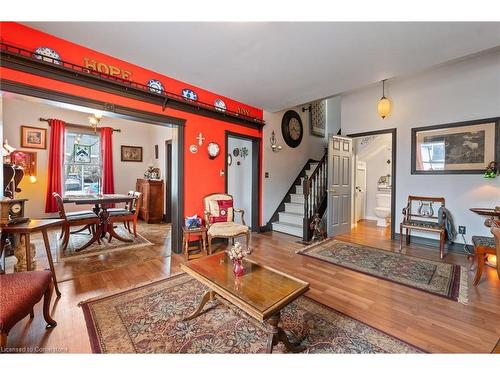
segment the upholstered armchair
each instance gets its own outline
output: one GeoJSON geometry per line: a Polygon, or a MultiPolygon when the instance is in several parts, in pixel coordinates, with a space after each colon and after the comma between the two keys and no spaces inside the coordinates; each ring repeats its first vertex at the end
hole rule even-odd
{"type": "Polygon", "coordinates": [[[234,240],[234,238],[240,235],[246,235],[247,248],[249,244],[249,237],[250,231],[244,220],[244,210],[240,209],[234,208],[233,203],[233,197],[228,194],[216,193],[204,197],[204,214],[205,224],[207,228],[208,248],[208,254],[212,254],[211,242],[213,238],[225,238],[234,240]],[[234,221],[235,217],[235,213],[239,213],[241,217],[241,224],[234,221]]]}

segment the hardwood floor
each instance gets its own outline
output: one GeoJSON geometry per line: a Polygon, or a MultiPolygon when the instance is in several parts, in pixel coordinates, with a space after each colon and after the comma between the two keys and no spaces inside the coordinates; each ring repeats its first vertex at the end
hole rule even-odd
{"type": "MultiPolygon", "coordinates": [[[[477,287],[470,286],[470,303],[465,305],[420,291],[346,269],[313,258],[295,254],[296,250],[302,247],[297,238],[283,234],[270,232],[261,234],[253,233],[251,237],[252,258],[265,264],[310,282],[311,286],[308,295],[322,303],[429,352],[475,352],[489,353],[499,350],[498,343],[500,336],[500,283],[493,269],[487,268],[482,281],[477,287]]],[[[12,347],[39,347],[51,352],[91,353],[86,327],[78,302],[91,298],[115,292],[179,272],[184,256],[170,253],[164,243],[169,233],[168,226],[148,225],[140,223],[138,231],[153,243],[158,256],[122,263],[120,267],[104,266],[89,273],[79,273],[73,278],[60,283],[62,295],[52,306],[52,315],[58,323],[58,327],[47,331],[41,314],[41,304],[37,305],[35,319],[25,318],[12,329],[7,344],[12,347]]],[[[399,244],[389,239],[386,232],[370,223],[361,223],[351,233],[338,237],[343,240],[391,250],[397,249],[399,244]]],[[[439,261],[438,249],[412,245],[404,249],[407,254],[439,261]]],[[[464,265],[469,265],[465,255],[449,253],[444,261],[464,265]]],[[[124,251],[99,259],[100,263],[116,262],[116,257],[127,256],[124,251]]],[[[44,267],[43,250],[38,244],[39,266],[44,267]]],[[[56,237],[51,235],[51,242],[56,241],[56,237]]],[[[474,276],[470,272],[469,281],[474,276]]],[[[225,247],[221,243],[217,248],[225,247]]]]}

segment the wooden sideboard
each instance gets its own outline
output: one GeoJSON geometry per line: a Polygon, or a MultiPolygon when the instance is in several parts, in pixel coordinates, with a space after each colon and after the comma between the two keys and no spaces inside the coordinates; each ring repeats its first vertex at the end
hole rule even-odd
{"type": "Polygon", "coordinates": [[[163,180],[159,180],[137,179],[136,186],[136,191],[140,192],[142,201],[139,212],[139,218],[140,218],[148,223],[158,223],[163,220],[164,210],[164,185],[163,180]]]}

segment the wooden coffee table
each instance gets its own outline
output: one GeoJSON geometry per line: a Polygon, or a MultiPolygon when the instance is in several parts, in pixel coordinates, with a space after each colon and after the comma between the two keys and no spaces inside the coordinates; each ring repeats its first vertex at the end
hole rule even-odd
{"type": "Polygon", "coordinates": [[[232,262],[224,252],[191,261],[181,265],[181,269],[206,286],[211,290],[206,292],[196,310],[184,320],[190,320],[202,314],[204,305],[218,296],[232,303],[252,317],[262,322],[266,322],[271,326],[267,349],[267,353],[272,353],[273,347],[281,341],[290,352],[299,352],[305,349],[299,342],[295,343],[290,342],[284,330],[278,326],[280,319],[280,313],[283,308],[303,294],[309,289],[309,283],[303,281],[252,261],[248,259],[244,259],[245,274],[241,277],[235,277],[232,271],[232,262]]]}

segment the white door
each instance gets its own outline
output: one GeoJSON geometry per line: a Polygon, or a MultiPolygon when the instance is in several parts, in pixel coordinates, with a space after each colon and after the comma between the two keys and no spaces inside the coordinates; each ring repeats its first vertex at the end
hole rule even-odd
{"type": "Polygon", "coordinates": [[[355,180],[355,187],[354,191],[355,197],[355,223],[365,218],[366,214],[366,163],[362,161],[358,161],[357,166],[355,180]]]}
{"type": "MultiPolygon", "coordinates": [[[[234,207],[239,208],[244,210],[244,217],[247,225],[252,226],[257,224],[252,222],[252,185],[253,187],[252,162],[253,157],[252,150],[252,140],[244,139],[228,136],[228,148],[227,153],[231,155],[232,162],[227,169],[227,193],[233,196],[233,201],[234,207]]],[[[234,215],[239,223],[240,214],[234,215]]]]}
{"type": "Polygon", "coordinates": [[[351,205],[352,201],[351,184],[352,158],[352,139],[343,137],[332,136],[329,139],[328,156],[328,236],[335,236],[344,233],[349,232],[351,228],[351,205]]]}

